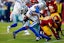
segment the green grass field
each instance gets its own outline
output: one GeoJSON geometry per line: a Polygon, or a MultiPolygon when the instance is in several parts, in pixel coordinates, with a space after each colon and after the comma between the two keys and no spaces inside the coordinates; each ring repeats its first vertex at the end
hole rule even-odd
{"type": "MultiPolygon", "coordinates": [[[[0,43],[64,43],[64,36],[62,36],[60,35],[62,39],[60,40],[56,40],[54,36],[52,36],[52,39],[50,41],[46,42],[45,39],[42,39],[38,41],[35,40],[35,36],[30,30],[28,31],[32,34],[27,36],[22,34],[24,34],[24,31],[21,32],[17,34],[17,35],[16,39],[13,39],[13,31],[14,31],[20,28],[22,25],[21,23],[18,23],[18,26],[14,28],[11,29],[9,34],[7,34],[6,30],[8,25],[11,25],[13,23],[4,23],[6,22],[2,23],[0,21],[0,43]]],[[[64,25],[62,25],[62,29],[64,29],[64,25]]]]}

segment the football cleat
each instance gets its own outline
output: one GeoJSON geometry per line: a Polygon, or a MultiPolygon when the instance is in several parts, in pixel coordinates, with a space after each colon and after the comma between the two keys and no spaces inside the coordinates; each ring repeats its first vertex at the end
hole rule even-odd
{"type": "Polygon", "coordinates": [[[8,34],[10,30],[10,26],[8,26],[7,28],[7,32],[8,34]]]}

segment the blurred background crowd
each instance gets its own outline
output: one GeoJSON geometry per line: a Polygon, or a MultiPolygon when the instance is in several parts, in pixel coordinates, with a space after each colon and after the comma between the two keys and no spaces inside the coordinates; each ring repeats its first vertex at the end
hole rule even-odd
{"type": "Polygon", "coordinates": [[[11,11],[13,8],[12,9],[13,5],[13,2],[15,1],[11,0],[13,1],[9,0],[0,0],[0,21],[2,22],[6,21],[4,22],[10,22],[10,15],[11,11]]]}
{"type": "MultiPolygon", "coordinates": [[[[13,10],[13,8],[15,0],[0,0],[0,22],[10,22],[10,15],[13,10]]],[[[62,17],[62,21],[64,21],[64,0],[55,0],[57,1],[61,1],[59,2],[63,5],[61,6],[62,8],[61,13],[62,11],[61,15],[62,17]]]]}

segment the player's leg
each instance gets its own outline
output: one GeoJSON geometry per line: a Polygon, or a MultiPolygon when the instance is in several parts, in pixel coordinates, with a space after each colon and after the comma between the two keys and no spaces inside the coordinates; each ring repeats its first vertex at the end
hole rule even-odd
{"type": "Polygon", "coordinates": [[[13,24],[7,27],[7,33],[9,33],[9,30],[12,28],[17,26],[17,17],[14,13],[13,15],[13,24]]]}
{"type": "Polygon", "coordinates": [[[51,38],[45,35],[46,34],[39,33],[42,38],[46,38],[46,41],[49,41],[51,38]]]}
{"type": "MultiPolygon", "coordinates": [[[[39,24],[37,25],[37,23],[33,23],[33,25],[30,27],[30,30],[37,36],[37,38],[40,37],[46,38],[48,40],[52,39],[47,36],[44,35],[44,34],[40,34],[40,27],[39,24]],[[34,28],[34,26],[38,26],[38,30],[36,30],[37,28],[34,28]],[[33,27],[33,28],[32,28],[33,27]]],[[[36,39],[36,40],[39,40],[39,39],[36,39]]]]}
{"type": "Polygon", "coordinates": [[[13,36],[15,40],[15,38],[17,33],[23,30],[27,30],[28,24],[29,26],[29,21],[26,21],[24,25],[19,29],[13,32],[13,36]]]}
{"type": "Polygon", "coordinates": [[[62,28],[61,27],[62,23],[60,22],[58,27],[60,32],[61,32],[61,35],[64,36],[63,31],[62,33],[62,28]]]}
{"type": "Polygon", "coordinates": [[[16,34],[21,31],[24,30],[26,30],[26,27],[23,27],[13,32],[13,38],[15,39],[16,38],[16,34]]]}
{"type": "Polygon", "coordinates": [[[40,36],[38,32],[36,31],[35,30],[33,27],[29,27],[30,30],[35,34],[37,42],[40,38],[40,36]]]}
{"type": "Polygon", "coordinates": [[[64,35],[61,29],[61,23],[56,23],[58,26],[58,28],[56,28],[56,31],[59,37],[59,40],[61,38],[59,34],[60,31],[62,36],[63,35],[64,37],[64,35]]]}
{"type": "MultiPolygon", "coordinates": [[[[47,36],[41,32],[40,34],[40,30],[41,28],[38,24],[37,26],[39,29],[38,28],[39,32],[39,33],[42,38],[46,38],[47,40],[47,41],[51,39],[51,38],[47,36]]],[[[49,34],[50,34],[50,33],[49,32],[49,34]]]]}
{"type": "MultiPolygon", "coordinates": [[[[23,25],[24,23],[24,19],[23,21],[24,17],[21,17],[25,15],[20,14],[18,15],[18,20],[22,22],[23,25]]],[[[28,30],[24,30],[25,34],[23,35],[30,35],[29,31],[28,30]]]]}
{"type": "Polygon", "coordinates": [[[41,35],[42,37],[47,39],[47,41],[51,39],[52,38],[50,38],[47,36],[43,34],[39,34],[35,29],[36,28],[30,27],[30,30],[35,34],[37,42],[40,38],[41,35]]]}
{"type": "Polygon", "coordinates": [[[58,41],[59,39],[59,35],[56,33],[58,32],[53,29],[58,27],[56,23],[52,21],[54,23],[51,23],[51,27],[49,24],[49,26],[53,34],[58,41]]]}

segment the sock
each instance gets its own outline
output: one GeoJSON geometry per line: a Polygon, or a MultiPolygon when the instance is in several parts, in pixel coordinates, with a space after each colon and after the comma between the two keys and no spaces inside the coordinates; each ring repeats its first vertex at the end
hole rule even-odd
{"type": "Polygon", "coordinates": [[[27,30],[25,29],[27,28],[23,27],[13,32],[17,34],[19,32],[23,30],[27,30]]]}
{"type": "Polygon", "coordinates": [[[39,35],[43,37],[42,38],[50,39],[51,38],[43,34],[41,34],[39,35]]]}
{"type": "Polygon", "coordinates": [[[12,27],[16,27],[17,25],[17,23],[15,23],[10,26],[12,29],[12,27]]]}
{"type": "Polygon", "coordinates": [[[39,33],[35,31],[33,27],[29,27],[30,30],[34,33],[36,37],[40,37],[39,33]]]}

